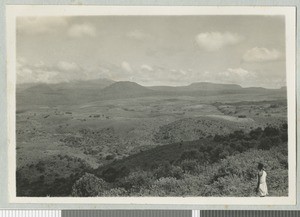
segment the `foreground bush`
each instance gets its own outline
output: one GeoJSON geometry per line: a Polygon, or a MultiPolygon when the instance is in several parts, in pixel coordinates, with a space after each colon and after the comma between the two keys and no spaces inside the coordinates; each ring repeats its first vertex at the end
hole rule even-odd
{"type": "Polygon", "coordinates": [[[275,147],[270,150],[252,150],[233,156],[228,157],[220,162],[216,168],[212,170],[211,180],[205,194],[207,196],[243,196],[247,197],[255,195],[255,189],[257,181],[257,162],[263,162],[267,173],[267,183],[270,196],[283,196],[288,194],[288,171],[286,167],[287,161],[287,157],[281,152],[279,147],[275,147]]]}
{"type": "Polygon", "coordinates": [[[109,189],[109,187],[107,183],[102,179],[98,178],[95,175],[87,173],[86,174],[76,181],[72,188],[72,191],[71,196],[76,197],[92,197],[97,196],[103,194],[103,192],[109,189]]]}
{"type": "Polygon", "coordinates": [[[283,126],[281,128],[267,127],[265,129],[257,128],[248,133],[241,131],[236,131],[228,135],[216,136],[213,142],[209,140],[196,141],[192,144],[188,144],[184,146],[176,144],[169,148],[156,153],[150,152],[146,152],[137,156],[143,160],[148,159],[152,166],[142,168],[142,164],[133,164],[135,158],[129,158],[131,163],[131,168],[136,165],[134,172],[129,170],[121,176],[122,167],[126,167],[126,160],[122,161],[122,166],[116,167],[116,169],[108,167],[102,174],[103,178],[109,180],[113,186],[113,188],[105,192],[105,195],[126,196],[220,196],[248,197],[256,196],[257,174],[257,163],[264,163],[267,174],[267,183],[270,196],[288,196],[288,166],[287,137],[287,128],[283,126]],[[114,181],[106,178],[114,176],[114,181]],[[159,155],[164,152],[168,153],[168,155],[159,155]],[[160,162],[156,165],[152,162],[160,162]],[[142,158],[144,156],[149,158],[142,158]]]}

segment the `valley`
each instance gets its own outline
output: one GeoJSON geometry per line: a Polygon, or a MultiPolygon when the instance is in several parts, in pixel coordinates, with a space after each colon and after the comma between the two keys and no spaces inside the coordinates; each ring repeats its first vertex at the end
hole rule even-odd
{"type": "MultiPolygon", "coordinates": [[[[17,89],[16,133],[17,169],[18,195],[23,196],[44,196],[49,195],[54,185],[68,186],[62,192],[49,196],[67,196],[71,194],[72,185],[87,172],[112,184],[107,190],[106,195],[113,196],[112,192],[108,193],[111,189],[116,188],[115,183],[102,173],[114,165],[125,164],[128,171],[123,174],[121,170],[122,166],[118,166],[119,179],[123,179],[139,169],[138,165],[149,165],[141,169],[145,173],[153,166],[148,160],[153,161],[162,166],[166,160],[171,166],[178,167],[178,161],[184,152],[198,149],[206,144],[217,147],[220,142],[216,140],[216,136],[225,136],[241,131],[246,135],[259,128],[263,130],[267,128],[280,128],[287,123],[286,89],[243,88],[237,85],[198,83],[182,87],[145,87],[132,82],[116,82],[108,80],[101,80],[74,84],[47,84],[31,85],[17,89]],[[38,183],[42,186],[38,193],[34,193],[33,183],[38,183]],[[183,148],[176,149],[176,156],[172,157],[172,147],[181,147],[180,143],[183,148]],[[153,154],[160,153],[165,146],[165,154],[160,154],[154,159],[153,154]],[[130,162],[130,158],[139,159],[127,164],[121,162],[130,162]],[[152,153],[149,157],[145,157],[144,153],[152,153]]],[[[196,157],[190,159],[199,164],[197,168],[203,172],[203,166],[207,167],[207,162],[214,164],[227,159],[227,155],[216,160],[198,161],[196,157]]],[[[230,156],[251,150],[247,149],[238,153],[231,152],[230,156]]],[[[145,187],[145,195],[153,194],[145,187]]],[[[191,172],[183,172],[185,177],[191,172]]],[[[176,180],[184,179],[177,176],[176,180]]]]}

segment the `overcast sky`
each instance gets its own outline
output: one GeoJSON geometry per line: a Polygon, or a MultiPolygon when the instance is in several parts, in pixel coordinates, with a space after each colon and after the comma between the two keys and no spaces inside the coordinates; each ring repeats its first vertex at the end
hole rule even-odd
{"type": "Polygon", "coordinates": [[[101,16],[93,17],[87,16],[83,17],[22,17],[17,19],[17,83],[38,82],[54,83],[103,78],[119,81],[124,80],[133,81],[145,86],[160,85],[185,85],[195,82],[203,82],[230,83],[239,84],[245,87],[252,86],[258,86],[270,88],[277,88],[285,85],[285,32],[284,17],[276,16],[167,16],[150,17],[118,16],[105,17],[101,16]]]}

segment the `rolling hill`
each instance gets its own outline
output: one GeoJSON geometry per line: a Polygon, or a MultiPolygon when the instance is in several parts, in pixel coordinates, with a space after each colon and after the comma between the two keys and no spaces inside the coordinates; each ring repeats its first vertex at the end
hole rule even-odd
{"type": "Polygon", "coordinates": [[[205,82],[196,82],[198,83],[193,83],[185,87],[184,88],[189,91],[200,91],[198,90],[205,91],[218,91],[229,90],[233,90],[237,91],[242,89],[243,88],[239,85],[233,84],[221,84],[205,82]]]}
{"type": "Polygon", "coordinates": [[[114,81],[106,79],[95,79],[97,80],[78,81],[66,82],[54,84],[47,84],[43,83],[33,84],[18,84],[16,92],[17,102],[18,106],[26,105],[45,105],[50,106],[63,105],[78,104],[93,101],[99,98],[99,95],[102,89],[114,83],[114,81]]]}
{"type": "Polygon", "coordinates": [[[170,97],[177,96],[189,96],[194,97],[242,94],[260,95],[279,94],[282,96],[286,95],[286,88],[276,89],[267,89],[258,87],[244,88],[238,85],[232,84],[219,84],[204,82],[193,83],[187,86],[159,86],[145,87],[134,82],[122,81],[117,82],[106,79],[96,79],[98,80],[76,81],[66,83],[50,84],[45,84],[41,83],[35,84],[17,84],[17,101],[18,105],[44,105],[48,106],[63,105],[71,105],[82,104],[95,101],[104,100],[124,99],[129,98],[165,96],[170,97]]]}
{"type": "Polygon", "coordinates": [[[55,90],[50,86],[52,85],[42,83],[41,84],[35,85],[30,87],[25,90],[25,92],[28,92],[32,94],[36,93],[45,94],[54,94],[55,92],[55,90]]]}
{"type": "Polygon", "coordinates": [[[103,98],[105,98],[114,99],[127,97],[125,98],[131,98],[138,97],[155,95],[156,94],[155,91],[142,86],[134,82],[125,81],[122,81],[114,83],[113,84],[105,88],[101,91],[101,97],[103,98]]]}
{"type": "Polygon", "coordinates": [[[241,86],[234,84],[221,84],[206,82],[196,82],[186,86],[154,86],[148,87],[154,90],[165,91],[191,91],[189,92],[196,91],[218,91],[229,90],[233,90],[237,91],[243,89],[241,86]]]}

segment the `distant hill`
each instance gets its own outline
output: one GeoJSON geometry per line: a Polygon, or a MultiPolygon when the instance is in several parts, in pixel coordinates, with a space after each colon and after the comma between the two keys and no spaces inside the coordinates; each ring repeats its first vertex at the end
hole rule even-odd
{"type": "Polygon", "coordinates": [[[42,84],[40,83],[17,83],[16,86],[16,92],[21,92],[31,87],[36,86],[39,84],[42,84]]]}
{"type": "Polygon", "coordinates": [[[203,96],[203,95],[207,96],[230,94],[271,94],[278,93],[282,95],[282,94],[286,94],[286,87],[283,87],[279,89],[269,89],[261,87],[241,87],[240,85],[232,84],[221,84],[205,82],[199,82],[184,86],[152,86],[147,88],[154,90],[161,92],[160,93],[160,95],[178,95],[185,96],[183,95],[190,96],[203,96]]]}
{"type": "Polygon", "coordinates": [[[230,90],[240,90],[243,88],[239,85],[233,84],[221,84],[206,82],[195,82],[197,83],[193,83],[187,86],[155,86],[149,87],[150,89],[164,91],[211,91],[230,90]]]}
{"type": "Polygon", "coordinates": [[[81,103],[93,101],[98,99],[100,94],[101,90],[110,85],[114,83],[114,81],[107,79],[97,79],[95,80],[77,81],[57,83],[58,84],[47,84],[43,83],[33,84],[17,84],[17,101],[18,105],[46,105],[50,106],[81,103]]]}
{"type": "Polygon", "coordinates": [[[285,91],[287,91],[287,86],[282,86],[280,89],[280,90],[285,91]]]}
{"type": "Polygon", "coordinates": [[[51,85],[45,84],[41,83],[43,84],[37,84],[39,85],[32,86],[24,90],[24,91],[28,92],[32,94],[36,93],[43,94],[53,94],[54,92],[54,90],[49,86],[51,85]]]}
{"type": "Polygon", "coordinates": [[[42,105],[53,106],[63,104],[69,101],[68,99],[68,95],[65,95],[58,91],[54,89],[52,85],[50,84],[38,84],[25,89],[17,89],[16,95],[17,101],[17,106],[18,110],[20,106],[26,105],[24,106],[42,105]]]}
{"type": "Polygon", "coordinates": [[[125,81],[121,81],[119,82],[113,83],[113,84],[103,89],[101,93],[101,96],[105,98],[111,98],[113,99],[127,97],[139,97],[146,96],[155,95],[155,91],[140,85],[134,82],[125,81]]]}
{"type": "Polygon", "coordinates": [[[198,90],[209,91],[226,90],[240,90],[243,88],[239,85],[233,84],[221,84],[205,82],[196,82],[198,83],[193,83],[188,86],[185,87],[185,89],[190,90],[198,90]]]}
{"type": "Polygon", "coordinates": [[[97,79],[93,80],[75,81],[70,82],[66,82],[55,84],[52,85],[54,89],[59,90],[70,90],[68,89],[77,90],[86,90],[90,89],[95,90],[99,90],[109,86],[114,83],[115,83],[114,81],[107,79],[97,79]]]}
{"type": "Polygon", "coordinates": [[[87,80],[81,81],[77,80],[69,82],[64,82],[51,84],[41,83],[31,83],[17,84],[17,92],[21,92],[26,90],[31,92],[35,91],[39,91],[44,89],[46,90],[47,89],[52,91],[56,91],[73,90],[71,91],[77,90],[98,89],[102,89],[114,83],[115,83],[115,81],[107,79],[97,79],[93,80],[87,80]]]}
{"type": "Polygon", "coordinates": [[[268,89],[261,87],[247,87],[243,89],[246,89],[244,90],[258,91],[263,91],[268,89]]]}
{"type": "Polygon", "coordinates": [[[20,105],[45,105],[50,106],[72,104],[79,104],[101,100],[144,97],[154,96],[189,96],[193,97],[206,96],[218,96],[230,94],[263,94],[261,95],[275,94],[286,95],[286,87],[279,89],[267,89],[259,87],[254,87],[244,88],[239,85],[233,84],[218,84],[206,82],[199,82],[184,86],[158,86],[146,87],[130,81],[121,81],[117,82],[107,79],[95,79],[97,80],[76,81],[53,84],[37,83],[39,84],[17,84],[17,103],[20,105]]]}

